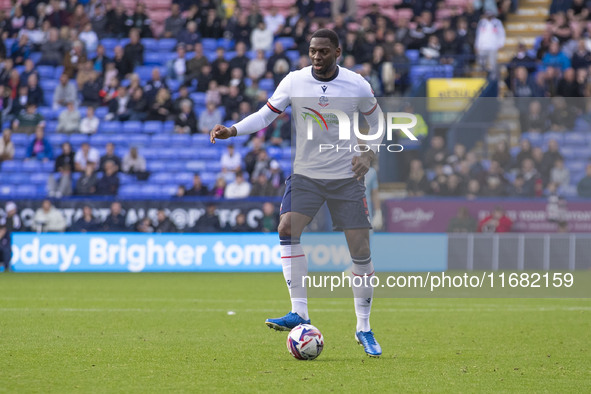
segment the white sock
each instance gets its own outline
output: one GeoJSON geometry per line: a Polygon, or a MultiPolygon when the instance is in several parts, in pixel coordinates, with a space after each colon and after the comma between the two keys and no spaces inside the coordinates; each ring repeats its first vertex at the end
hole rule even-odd
{"type": "Polygon", "coordinates": [[[283,274],[290,293],[292,308],[292,312],[296,313],[305,320],[309,320],[307,302],[307,290],[303,285],[303,277],[308,274],[308,263],[301,245],[298,243],[291,245],[281,245],[281,250],[283,274]]]}
{"type": "Polygon", "coordinates": [[[352,279],[353,283],[362,284],[358,287],[353,285],[353,291],[355,311],[357,319],[356,331],[362,331],[366,332],[371,330],[369,319],[371,311],[371,307],[373,299],[373,288],[370,284],[370,279],[374,274],[374,268],[370,257],[361,259],[353,258],[352,279]],[[367,278],[363,277],[367,274],[367,278]]]}

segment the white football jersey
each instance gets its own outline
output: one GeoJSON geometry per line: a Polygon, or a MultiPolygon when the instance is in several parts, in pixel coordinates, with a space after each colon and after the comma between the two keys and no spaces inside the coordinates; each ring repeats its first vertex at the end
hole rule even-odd
{"type": "Polygon", "coordinates": [[[379,108],[370,85],[363,77],[347,69],[339,67],[332,78],[324,80],[315,77],[310,66],[290,73],[281,81],[274,93],[267,103],[268,108],[279,114],[291,104],[292,112],[292,121],[295,125],[296,141],[296,149],[292,172],[317,179],[342,179],[354,177],[351,160],[354,156],[359,154],[351,148],[358,143],[353,132],[354,113],[358,112],[360,117],[371,114],[379,108]],[[336,115],[324,113],[323,110],[341,110],[350,118],[350,139],[339,139],[339,123],[336,115]],[[308,130],[311,123],[312,131],[308,130]]]}

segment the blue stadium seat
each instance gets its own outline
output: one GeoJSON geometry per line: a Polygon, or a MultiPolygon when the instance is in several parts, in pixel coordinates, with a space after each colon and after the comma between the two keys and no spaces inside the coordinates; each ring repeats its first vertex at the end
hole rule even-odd
{"type": "Polygon", "coordinates": [[[14,133],[11,138],[15,146],[24,145],[28,144],[30,140],[30,136],[25,134],[18,133],[14,133]]]}
{"type": "Polygon", "coordinates": [[[279,161],[280,168],[286,173],[290,173],[291,171],[291,161],[289,160],[283,160],[279,161]]]}
{"type": "Polygon", "coordinates": [[[579,146],[587,144],[587,136],[588,132],[574,131],[570,132],[565,133],[564,138],[564,144],[567,145],[579,146]]]}
{"type": "Polygon", "coordinates": [[[564,137],[565,133],[557,132],[548,132],[543,135],[543,139],[544,145],[547,145],[549,141],[553,139],[557,141],[560,147],[564,144],[564,137]]]}
{"type": "Polygon", "coordinates": [[[55,68],[52,66],[41,65],[36,67],[40,78],[40,80],[48,79],[52,79],[55,73],[55,68]]]}
{"type": "Polygon", "coordinates": [[[286,54],[290,61],[292,65],[292,69],[296,66],[299,60],[300,56],[300,54],[298,50],[288,50],[287,49],[286,54]]]}
{"type": "Polygon", "coordinates": [[[158,42],[156,39],[150,38],[144,38],[140,40],[142,41],[141,42],[144,47],[144,53],[152,51],[156,51],[158,48],[158,42]]]}
{"type": "Polygon", "coordinates": [[[102,121],[100,125],[100,132],[109,133],[117,133],[121,132],[122,128],[122,126],[121,122],[117,121],[102,121]]]}
{"type": "Polygon", "coordinates": [[[170,52],[174,50],[177,44],[177,39],[163,38],[158,41],[158,51],[161,52],[170,52]]]}
{"type": "Polygon", "coordinates": [[[104,38],[100,40],[100,42],[104,47],[106,51],[112,51],[118,44],[119,46],[119,41],[118,39],[110,38],[104,38]]]}
{"type": "Polygon", "coordinates": [[[45,120],[52,120],[56,119],[59,115],[59,111],[54,111],[51,107],[45,106],[40,106],[38,109],[38,113],[42,115],[45,120]]]}
{"type": "Polygon", "coordinates": [[[571,173],[571,181],[572,179],[572,175],[573,173],[577,173],[584,172],[586,167],[586,163],[584,161],[576,160],[568,160],[565,162],[565,166],[571,173]]]}
{"type": "Polygon", "coordinates": [[[195,158],[197,158],[201,160],[214,160],[219,161],[220,158],[223,151],[222,149],[211,147],[211,148],[198,150],[195,153],[195,158]]]}
{"type": "Polygon", "coordinates": [[[213,51],[217,48],[217,40],[212,38],[203,38],[202,41],[204,52],[213,51]]]}
{"type": "Polygon", "coordinates": [[[29,160],[31,161],[26,161],[22,163],[22,165],[21,170],[25,172],[40,172],[41,170],[41,164],[39,161],[35,160],[29,160]]]}
{"type": "Polygon", "coordinates": [[[204,54],[206,58],[207,58],[209,62],[214,62],[217,57],[217,53],[216,55],[215,51],[204,51],[204,54]]]}
{"type": "Polygon", "coordinates": [[[165,171],[167,170],[167,163],[164,161],[153,160],[147,162],[147,166],[148,170],[152,172],[165,171]]]}
{"type": "Polygon", "coordinates": [[[8,174],[9,176],[9,183],[16,185],[22,184],[26,184],[27,183],[29,178],[29,174],[23,173],[11,173],[13,174],[8,174]]]}
{"type": "Polygon", "coordinates": [[[20,161],[14,160],[10,160],[8,161],[3,161],[1,164],[0,169],[4,172],[20,172],[22,169],[22,164],[25,163],[20,161]]]}
{"type": "Polygon", "coordinates": [[[286,147],[282,148],[282,154],[281,159],[284,160],[291,160],[291,156],[292,152],[291,151],[291,147],[286,147]]]}
{"type": "Polygon", "coordinates": [[[205,101],[206,95],[205,93],[201,92],[190,93],[190,97],[194,102],[195,106],[204,107],[206,103],[205,101]]]}
{"type": "Polygon", "coordinates": [[[209,172],[203,172],[202,174],[201,172],[201,177],[203,184],[207,185],[209,187],[213,186],[216,180],[218,175],[217,173],[209,172]]]}
{"type": "Polygon", "coordinates": [[[174,175],[168,172],[155,172],[157,173],[152,173],[149,180],[151,183],[158,184],[164,184],[170,182],[174,175]]]}
{"type": "Polygon", "coordinates": [[[47,183],[48,175],[49,174],[43,173],[34,173],[29,176],[29,179],[30,183],[37,185],[43,185],[47,183]]]}
{"type": "MultiPolygon", "coordinates": [[[[16,160],[23,160],[25,157],[26,159],[26,148],[24,147],[16,147],[15,145],[15,149],[14,158],[16,160]]],[[[0,166],[0,171],[1,169],[1,164],[0,166]]]]}
{"type": "Polygon", "coordinates": [[[53,96],[53,93],[59,83],[59,81],[54,79],[41,79],[39,83],[40,83],[40,86],[44,92],[50,92],[53,96]]]}
{"type": "MultiPolygon", "coordinates": [[[[192,138],[193,145],[202,146],[206,146],[210,143],[210,139],[209,135],[205,134],[194,134],[190,137],[192,138]]],[[[239,137],[234,137],[237,138],[239,137]]]]}
{"type": "Polygon", "coordinates": [[[215,173],[219,173],[221,170],[221,163],[218,161],[207,161],[206,164],[206,171],[209,171],[215,173]]]}
{"type": "Polygon", "coordinates": [[[103,120],[107,114],[108,112],[108,108],[103,106],[100,106],[95,108],[95,115],[101,120],[103,120]]]}
{"type": "Polygon", "coordinates": [[[283,46],[284,50],[289,50],[295,46],[295,39],[292,37],[279,37],[275,39],[275,43],[280,42],[283,46]]]}
{"type": "Polygon", "coordinates": [[[35,52],[30,53],[29,58],[34,64],[38,64],[41,59],[42,55],[42,53],[37,51],[35,52]]]}
{"type": "Polygon", "coordinates": [[[175,195],[178,188],[178,185],[174,184],[166,184],[168,185],[163,185],[163,186],[160,190],[160,196],[164,197],[168,197],[173,196],[175,195]]]}
{"type": "Polygon", "coordinates": [[[102,147],[106,145],[107,143],[111,141],[112,137],[111,135],[98,133],[91,136],[90,139],[91,146],[96,147],[102,147]]]}
{"type": "Polygon", "coordinates": [[[15,194],[21,197],[34,197],[38,194],[38,190],[36,186],[32,185],[18,185],[17,187],[16,185],[16,190],[15,194]]]}
{"type": "Polygon", "coordinates": [[[82,134],[72,134],[69,139],[70,143],[74,146],[78,146],[85,142],[90,142],[90,138],[88,135],[82,134]]]}
{"type": "Polygon", "coordinates": [[[278,147],[273,146],[269,146],[267,149],[268,156],[274,159],[278,160],[281,158],[282,154],[282,149],[278,147]]]}
{"type": "Polygon", "coordinates": [[[176,160],[172,160],[167,162],[167,170],[173,172],[177,172],[182,171],[185,169],[185,165],[184,161],[176,160]]]}
{"type": "Polygon", "coordinates": [[[174,130],[174,121],[166,121],[164,122],[163,123],[163,132],[168,133],[172,133],[174,130]]]}
{"type": "Polygon", "coordinates": [[[119,39],[119,41],[118,45],[119,45],[124,48],[128,43],[129,45],[130,39],[128,38],[123,38],[119,39]]]}
{"type": "Polygon", "coordinates": [[[67,134],[55,133],[57,134],[51,134],[47,135],[47,139],[48,139],[51,145],[60,145],[70,140],[70,136],[71,135],[67,134]]]}
{"type": "Polygon", "coordinates": [[[587,160],[591,159],[591,152],[589,148],[587,147],[579,147],[575,148],[575,157],[576,157],[582,160],[587,160]]]}
{"type": "Polygon", "coordinates": [[[259,88],[263,90],[269,91],[273,91],[275,87],[273,79],[269,78],[264,78],[259,81],[259,88]]]}
{"type": "Polygon", "coordinates": [[[151,136],[151,142],[153,146],[165,147],[171,145],[172,135],[170,134],[163,133],[161,134],[155,134],[151,136]]]}
{"type": "Polygon", "coordinates": [[[178,153],[178,158],[182,160],[190,160],[195,158],[196,156],[196,150],[186,145],[184,146],[179,145],[179,147],[177,151],[178,153]]]}
{"type": "Polygon", "coordinates": [[[127,122],[122,122],[123,129],[122,129],[124,133],[128,135],[134,133],[141,133],[142,131],[143,126],[141,122],[139,121],[125,121],[127,122]]]}
{"type": "MultiPolygon", "coordinates": [[[[46,162],[41,162],[41,171],[46,173],[53,172],[55,166],[53,161],[48,161],[46,162]]],[[[54,152],[55,156],[57,156],[56,152],[54,152]]]]}
{"type": "MultiPolygon", "coordinates": [[[[140,66],[136,67],[135,72],[138,72],[138,70],[149,65],[151,70],[151,66],[159,66],[164,65],[165,58],[163,57],[161,53],[157,52],[146,52],[144,55],[144,66],[140,66]]],[[[143,80],[148,80],[149,78],[149,73],[147,79],[143,73],[144,76],[140,74],[140,78],[143,80]]]]}
{"type": "Polygon", "coordinates": [[[411,64],[417,63],[419,59],[420,55],[419,50],[413,49],[409,50],[405,50],[407,51],[405,53],[411,64]]]}
{"type": "Polygon", "coordinates": [[[152,160],[158,158],[158,154],[159,148],[153,147],[146,147],[141,149],[141,155],[145,157],[146,160],[152,160]]]}
{"type": "Polygon", "coordinates": [[[162,122],[156,121],[147,121],[143,123],[143,130],[142,128],[143,133],[150,134],[154,134],[161,133],[162,131],[162,122]]]}
{"type": "Polygon", "coordinates": [[[185,164],[185,169],[188,171],[196,172],[200,172],[206,170],[207,164],[209,162],[197,160],[190,160],[192,161],[187,161],[185,164]]]}
{"type": "Polygon", "coordinates": [[[219,38],[217,41],[217,46],[220,47],[224,48],[227,51],[234,49],[235,44],[234,40],[229,39],[225,38],[219,38]]]}
{"type": "Polygon", "coordinates": [[[54,79],[59,81],[60,78],[64,71],[64,66],[56,66],[54,69],[55,73],[54,75],[54,79]]]}
{"type": "Polygon", "coordinates": [[[193,180],[193,173],[191,172],[180,172],[175,175],[174,180],[176,182],[180,184],[191,184],[193,180]]]}
{"type": "Polygon", "coordinates": [[[569,146],[565,146],[560,148],[560,152],[567,161],[572,159],[576,159],[577,156],[577,152],[576,152],[574,147],[569,146]]]}
{"type": "Polygon", "coordinates": [[[168,87],[171,92],[177,92],[182,82],[175,79],[170,79],[170,77],[167,81],[168,87]]]}
{"type": "Polygon", "coordinates": [[[149,136],[145,134],[134,134],[132,135],[128,135],[128,144],[132,146],[136,146],[143,147],[148,146],[150,142],[150,136],[149,136]]]}
{"type": "Polygon", "coordinates": [[[159,152],[159,158],[162,159],[172,159],[176,158],[177,154],[177,148],[167,148],[163,147],[159,152]]]}
{"type": "Polygon", "coordinates": [[[540,133],[536,132],[525,132],[523,133],[522,134],[522,138],[525,139],[529,140],[532,145],[535,146],[541,146],[543,139],[540,133]]]}
{"type": "Polygon", "coordinates": [[[148,66],[139,66],[135,68],[135,73],[137,73],[143,83],[151,79],[151,75],[153,67],[152,65],[148,66]]]}
{"type": "Polygon", "coordinates": [[[11,185],[1,184],[0,185],[0,196],[5,196],[9,198],[13,198],[15,195],[16,191],[16,187],[11,185]]]}
{"type": "Polygon", "coordinates": [[[120,197],[124,197],[127,198],[136,196],[138,194],[136,185],[122,184],[119,189],[118,194],[120,197]]]}
{"type": "Polygon", "coordinates": [[[560,188],[559,192],[565,197],[577,197],[577,186],[573,184],[565,186],[564,186],[560,188]]]}

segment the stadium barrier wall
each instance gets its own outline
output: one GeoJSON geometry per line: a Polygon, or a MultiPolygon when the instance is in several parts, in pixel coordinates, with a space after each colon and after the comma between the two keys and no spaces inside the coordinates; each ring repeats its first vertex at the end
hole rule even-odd
{"type": "MultiPolygon", "coordinates": [[[[181,234],[77,233],[55,234],[13,233],[13,267],[16,272],[281,272],[281,258],[277,234],[181,234]]],[[[442,271],[446,269],[447,251],[447,234],[390,234],[372,234],[372,255],[376,269],[380,271],[442,271]]],[[[301,239],[308,257],[310,271],[338,272],[346,269],[352,264],[343,233],[307,233],[301,239]]]]}

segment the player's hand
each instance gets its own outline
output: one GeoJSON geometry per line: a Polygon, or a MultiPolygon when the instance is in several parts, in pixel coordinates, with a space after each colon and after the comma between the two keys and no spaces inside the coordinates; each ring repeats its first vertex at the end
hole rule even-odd
{"type": "Polygon", "coordinates": [[[231,137],[236,136],[236,130],[233,126],[230,128],[218,124],[211,130],[210,135],[210,140],[212,144],[215,144],[215,140],[218,139],[227,139],[231,137]]]}
{"type": "Polygon", "coordinates": [[[356,176],[357,180],[362,180],[364,176],[369,170],[371,166],[371,155],[363,153],[359,156],[355,156],[352,160],[352,164],[353,168],[352,169],[356,176]]]}

